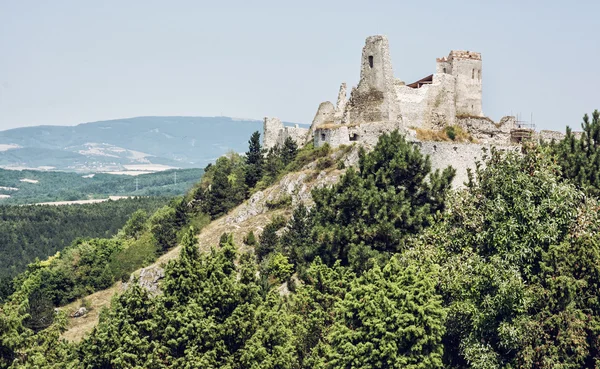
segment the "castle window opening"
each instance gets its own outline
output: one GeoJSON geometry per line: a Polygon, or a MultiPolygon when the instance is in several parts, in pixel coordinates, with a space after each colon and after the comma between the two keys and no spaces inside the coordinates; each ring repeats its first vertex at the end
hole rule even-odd
{"type": "Polygon", "coordinates": [[[323,133],[321,133],[321,140],[324,141],[325,141],[326,137],[327,136],[323,133]]]}
{"type": "Polygon", "coordinates": [[[374,64],[373,63],[373,57],[371,54],[368,58],[369,60],[369,64],[370,68],[373,68],[374,64]]]}
{"type": "Polygon", "coordinates": [[[481,70],[478,70],[478,79],[481,80],[481,70]]]}
{"type": "Polygon", "coordinates": [[[357,141],[358,139],[358,134],[354,133],[351,133],[349,136],[349,140],[352,141],[357,141]]]}
{"type": "Polygon", "coordinates": [[[472,69],[472,79],[476,78],[475,77],[475,69],[472,69]]]}
{"type": "Polygon", "coordinates": [[[443,68],[443,73],[447,73],[447,72],[446,68],[443,68]]]}

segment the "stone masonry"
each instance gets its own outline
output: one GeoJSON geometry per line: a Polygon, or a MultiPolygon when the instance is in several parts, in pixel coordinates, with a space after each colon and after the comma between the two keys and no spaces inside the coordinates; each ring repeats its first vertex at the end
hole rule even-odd
{"type": "Polygon", "coordinates": [[[367,147],[374,146],[382,134],[397,130],[407,135],[408,139],[418,144],[432,159],[432,163],[445,164],[449,159],[458,170],[457,174],[461,181],[466,178],[466,168],[471,168],[480,156],[474,152],[491,145],[514,149],[513,131],[516,127],[515,117],[504,117],[497,123],[484,115],[482,108],[482,60],[480,52],[453,50],[445,57],[436,59],[435,72],[409,85],[394,75],[387,36],[377,35],[367,37],[362,52],[359,84],[352,88],[348,99],[346,83],[341,84],[335,105],[328,101],[320,104],[309,129],[285,127],[278,118],[265,118],[264,129],[264,147],[269,148],[282,144],[289,136],[301,146],[312,141],[316,148],[327,143],[333,147],[357,143],[367,147]],[[468,133],[474,142],[458,144],[450,143],[421,143],[417,136],[419,130],[440,131],[449,126],[457,127],[468,133]],[[456,162],[465,161],[469,163],[460,164],[456,162]]]}

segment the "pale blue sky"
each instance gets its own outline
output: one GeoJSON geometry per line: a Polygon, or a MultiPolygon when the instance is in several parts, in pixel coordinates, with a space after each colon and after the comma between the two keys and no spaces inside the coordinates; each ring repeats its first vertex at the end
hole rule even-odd
{"type": "Polygon", "coordinates": [[[92,121],[147,115],[228,116],[260,119],[264,116],[277,116],[286,121],[310,123],[320,101],[335,100],[340,81],[354,86],[358,81],[361,49],[365,38],[373,34],[385,34],[389,37],[395,76],[410,83],[435,71],[435,57],[446,56],[451,48],[481,51],[483,59],[483,112],[495,119],[511,113],[520,113],[527,121],[531,113],[539,129],[562,129],[568,124],[578,128],[583,114],[600,107],[600,1],[372,1],[250,1],[54,0],[50,1],[0,0],[0,129],[43,124],[69,125],[92,121]]]}

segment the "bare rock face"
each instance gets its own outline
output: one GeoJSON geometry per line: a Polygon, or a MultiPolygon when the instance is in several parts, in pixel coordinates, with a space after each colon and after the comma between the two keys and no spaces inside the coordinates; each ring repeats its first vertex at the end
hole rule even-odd
{"type": "MultiPolygon", "coordinates": [[[[250,199],[232,211],[225,219],[226,223],[234,226],[240,224],[257,215],[262,214],[270,210],[269,205],[280,201],[286,197],[291,197],[292,208],[302,203],[308,207],[312,207],[312,201],[311,192],[313,188],[318,188],[331,185],[339,181],[340,176],[342,172],[338,170],[322,171],[316,172],[317,162],[311,162],[304,167],[301,171],[287,174],[276,184],[263,191],[259,191],[252,195],[250,199]]],[[[333,152],[331,158],[335,162],[339,161],[343,162],[345,168],[356,165],[358,161],[358,147],[353,147],[348,150],[333,152]]]]}
{"type": "MultiPolygon", "coordinates": [[[[151,295],[155,295],[160,292],[159,285],[159,281],[164,278],[164,269],[158,266],[149,266],[149,267],[141,269],[138,281],[138,285],[143,288],[147,290],[151,295]]],[[[135,281],[133,274],[130,278],[129,283],[123,285],[124,289],[126,289],[127,285],[135,281]]]]}
{"type": "Polygon", "coordinates": [[[72,315],[72,317],[77,318],[82,317],[88,313],[88,312],[87,308],[83,307],[81,307],[75,311],[72,315]]]}

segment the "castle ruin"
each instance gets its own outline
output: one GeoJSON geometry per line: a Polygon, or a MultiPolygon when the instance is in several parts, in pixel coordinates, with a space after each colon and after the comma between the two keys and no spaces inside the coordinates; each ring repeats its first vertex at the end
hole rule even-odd
{"type": "Polygon", "coordinates": [[[355,143],[367,146],[375,146],[380,135],[397,129],[406,134],[409,139],[421,147],[421,151],[430,155],[434,168],[449,164],[457,168],[459,180],[465,179],[467,167],[472,167],[481,154],[482,148],[488,146],[510,146],[521,141],[512,134],[520,129],[513,116],[503,117],[498,123],[483,115],[482,106],[482,56],[478,52],[451,50],[448,56],[437,59],[434,73],[408,84],[394,76],[387,37],[378,35],[367,37],[362,52],[359,84],[352,88],[348,99],[346,83],[341,84],[335,105],[328,101],[320,104],[309,129],[294,127],[286,127],[276,118],[264,118],[264,147],[269,148],[282,144],[288,136],[300,146],[312,141],[317,148],[327,143],[333,147],[355,143]],[[419,138],[419,131],[441,131],[448,127],[459,127],[471,137],[471,142],[437,142],[419,138]],[[466,165],[461,169],[459,161],[466,165]]]}

